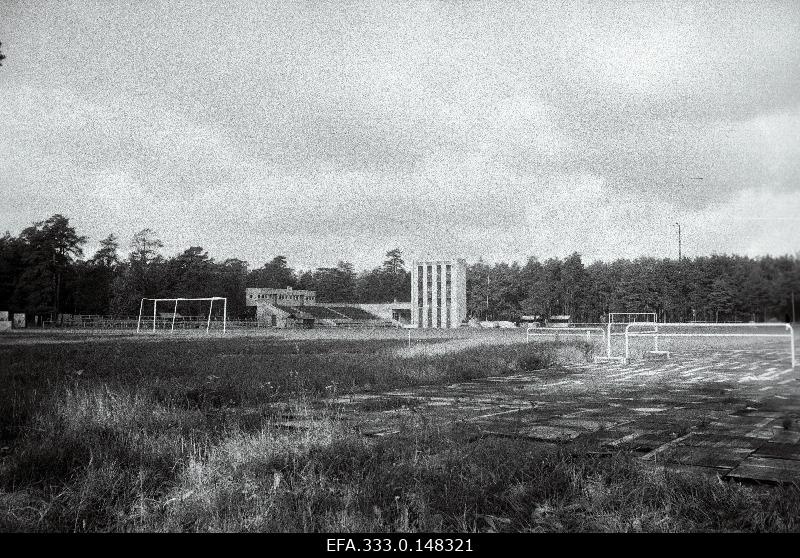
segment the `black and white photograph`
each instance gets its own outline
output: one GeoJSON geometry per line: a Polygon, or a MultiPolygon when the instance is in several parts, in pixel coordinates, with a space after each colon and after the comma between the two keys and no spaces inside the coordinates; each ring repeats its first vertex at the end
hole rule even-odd
{"type": "Polygon", "coordinates": [[[123,533],[305,534],[323,552],[487,552],[507,537],[598,534],[626,542],[633,533],[800,533],[800,13],[797,0],[228,0],[0,0],[0,533],[49,535],[123,533]]]}

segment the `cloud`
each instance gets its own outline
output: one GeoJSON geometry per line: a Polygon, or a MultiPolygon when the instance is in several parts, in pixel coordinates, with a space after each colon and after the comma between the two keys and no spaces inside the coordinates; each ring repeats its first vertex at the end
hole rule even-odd
{"type": "MultiPolygon", "coordinates": [[[[0,84],[5,101],[0,112],[0,193],[7,205],[0,224],[14,231],[57,211],[69,215],[84,233],[99,239],[113,231],[124,239],[145,226],[158,230],[169,252],[200,244],[217,257],[237,256],[259,264],[282,252],[310,265],[332,265],[341,257],[367,267],[387,249],[398,245],[410,252],[446,251],[470,258],[521,258],[583,252],[588,259],[675,254],[671,223],[699,219],[720,223],[745,221],[726,210],[743,198],[767,210],[769,202],[792,206],[800,177],[800,10],[792,3],[757,6],[719,2],[575,3],[380,3],[329,5],[242,2],[213,12],[191,3],[142,2],[133,7],[111,5],[64,5],[42,10],[16,3],[0,21],[6,54],[0,84]],[[70,45],[53,44],[52,36],[72,36],[70,45]]],[[[741,238],[742,250],[786,249],[781,238],[733,228],[729,238],[741,238]]],[[[732,245],[710,228],[693,241],[698,253],[732,245]]]]}
{"type": "Polygon", "coordinates": [[[688,255],[700,255],[711,252],[756,256],[769,253],[774,255],[797,254],[800,250],[800,191],[777,192],[767,188],[755,187],[738,192],[729,202],[710,207],[703,211],[687,215],[682,219],[686,239],[685,248],[688,255]]]}

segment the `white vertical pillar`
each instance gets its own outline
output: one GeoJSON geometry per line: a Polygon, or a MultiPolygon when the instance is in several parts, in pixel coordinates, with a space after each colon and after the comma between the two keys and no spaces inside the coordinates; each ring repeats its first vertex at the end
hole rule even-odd
{"type": "Polygon", "coordinates": [[[451,327],[456,328],[460,325],[460,323],[456,306],[456,296],[457,290],[456,286],[457,274],[456,262],[454,260],[451,264],[451,290],[450,313],[451,327]]]}
{"type": "Polygon", "coordinates": [[[418,327],[417,321],[418,307],[417,280],[418,269],[417,268],[417,261],[412,262],[411,285],[411,325],[418,327]]]}
{"type": "Polygon", "coordinates": [[[178,300],[177,298],[175,301],[171,328],[171,332],[174,332],[174,325],[176,316],[178,300]]]}
{"type": "Polygon", "coordinates": [[[213,299],[211,299],[207,323],[207,332],[208,334],[210,330],[211,312],[212,314],[213,304],[213,299]]]}
{"type": "Polygon", "coordinates": [[[459,263],[457,260],[453,260],[451,266],[451,322],[454,327],[459,327],[461,320],[461,306],[460,302],[461,286],[461,272],[459,263]]]}
{"type": "Polygon", "coordinates": [[[427,290],[427,275],[428,275],[426,262],[422,262],[422,269],[423,277],[422,281],[423,295],[422,299],[423,303],[422,310],[422,327],[424,328],[428,327],[427,322],[427,313],[428,305],[427,290]]]}
{"type": "Polygon", "coordinates": [[[223,333],[226,333],[227,310],[227,298],[224,298],[223,301],[223,333]]]}
{"type": "Polygon", "coordinates": [[[440,262],[437,266],[437,323],[437,327],[446,327],[445,300],[445,293],[444,291],[446,279],[445,274],[446,267],[440,262]]]}
{"type": "MultiPolygon", "coordinates": [[[[445,328],[448,328],[448,317],[451,328],[453,323],[452,316],[452,306],[448,306],[447,297],[447,266],[450,262],[446,262],[443,266],[443,302],[444,306],[443,313],[443,323],[445,328]]],[[[451,266],[451,288],[452,286],[452,263],[451,266]]],[[[452,290],[451,292],[451,298],[452,296],[452,290]]]]}
{"type": "Polygon", "coordinates": [[[155,334],[156,328],[156,308],[158,299],[153,299],[154,303],[153,320],[153,331],[155,334]]]}
{"type": "Polygon", "coordinates": [[[438,264],[434,261],[431,268],[432,278],[431,289],[432,287],[432,295],[431,304],[432,308],[431,317],[431,322],[432,328],[437,328],[438,295],[437,274],[438,264]]]}
{"type": "Polygon", "coordinates": [[[434,293],[436,297],[436,312],[434,312],[435,316],[432,318],[437,321],[435,322],[437,328],[442,327],[442,285],[441,281],[442,277],[442,263],[437,263],[434,267],[434,281],[436,281],[436,285],[434,293]]]}
{"type": "Polygon", "coordinates": [[[143,307],[143,303],[144,299],[143,298],[140,302],[140,310],[138,319],[137,324],[137,334],[140,330],[141,320],[143,307]]]}

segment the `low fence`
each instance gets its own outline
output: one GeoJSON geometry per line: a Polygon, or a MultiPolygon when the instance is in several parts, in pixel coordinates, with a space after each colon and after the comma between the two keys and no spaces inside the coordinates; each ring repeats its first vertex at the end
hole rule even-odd
{"type": "MultiPolygon", "coordinates": [[[[52,321],[45,321],[34,329],[85,330],[137,330],[138,318],[134,316],[118,317],[84,315],[86,316],[76,316],[60,322],[52,321]]],[[[383,320],[366,320],[332,324],[315,323],[315,328],[379,328],[398,327],[394,323],[383,320]]],[[[206,329],[209,324],[207,317],[199,316],[183,317],[174,318],[174,330],[206,329]]],[[[276,329],[268,322],[251,319],[228,320],[226,322],[226,329],[246,330],[253,329],[276,329]]],[[[173,317],[160,316],[155,318],[155,330],[173,330],[173,317]]],[[[152,317],[142,320],[140,328],[142,331],[153,330],[154,321],[152,317]]],[[[210,323],[210,329],[223,329],[223,319],[212,317],[210,323]]]]}

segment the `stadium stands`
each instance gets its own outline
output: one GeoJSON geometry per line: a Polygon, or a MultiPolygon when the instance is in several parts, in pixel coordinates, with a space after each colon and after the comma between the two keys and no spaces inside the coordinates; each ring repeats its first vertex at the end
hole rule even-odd
{"type": "Polygon", "coordinates": [[[380,318],[360,308],[343,306],[329,306],[328,309],[338,313],[349,319],[360,321],[368,321],[379,320],[380,318]]]}
{"type": "Polygon", "coordinates": [[[316,319],[327,319],[340,320],[347,319],[347,317],[335,311],[323,306],[304,306],[300,307],[296,307],[295,310],[299,310],[312,316],[316,319]]]}

